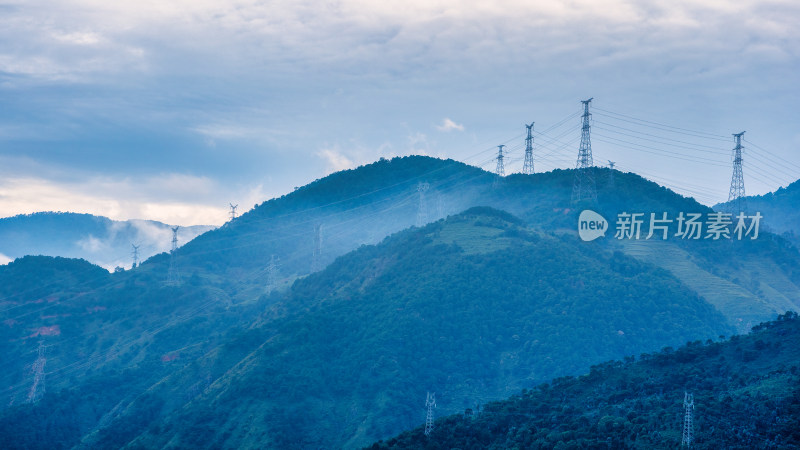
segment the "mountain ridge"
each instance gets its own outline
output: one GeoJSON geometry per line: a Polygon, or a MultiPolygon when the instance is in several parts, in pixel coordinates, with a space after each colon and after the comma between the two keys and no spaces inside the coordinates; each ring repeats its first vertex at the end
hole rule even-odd
{"type": "MultiPolygon", "coordinates": [[[[28,255],[58,256],[84,259],[109,270],[119,267],[131,267],[132,244],[140,246],[139,255],[140,262],[156,254],[170,249],[171,233],[171,226],[158,221],[134,219],[121,221],[84,213],[52,212],[38,212],[31,214],[23,214],[11,217],[0,218],[0,254],[7,256],[11,260],[28,255]]],[[[215,227],[202,225],[179,228],[180,242],[184,243],[215,227]]]]}
{"type": "MultiPolygon", "coordinates": [[[[516,299],[520,308],[534,308],[518,297],[540,281],[553,310],[530,316],[531,324],[545,316],[560,324],[579,319],[561,313],[568,293],[584,299],[588,285],[598,292],[620,292],[615,298],[630,301],[620,289],[628,285],[646,299],[665,298],[664,307],[695,324],[714,318],[710,327],[745,330],[762,317],[774,317],[786,302],[795,302],[799,272],[796,252],[770,233],[753,242],[619,242],[609,238],[589,243],[580,242],[576,232],[579,209],[570,204],[573,171],[563,170],[529,176],[512,175],[498,182],[493,174],[452,161],[415,157],[376,162],[368,167],[371,182],[355,183],[364,167],[316,182],[314,189],[328,191],[324,201],[302,188],[252,211],[179,249],[174,255],[156,254],[135,270],[106,275],[88,291],[55,285],[49,296],[30,291],[0,309],[15,308],[1,318],[18,320],[0,333],[10,364],[3,379],[20,400],[29,386],[27,369],[36,357],[36,341],[25,337],[40,327],[59,327],[61,335],[39,337],[48,348],[48,384],[59,396],[46,394],[38,405],[17,405],[0,415],[0,426],[10,426],[25,416],[46,428],[21,427],[31,436],[47,436],[45,428],[63,431],[63,446],[135,446],[152,444],[160,434],[206,436],[204,424],[216,421],[200,408],[185,416],[179,412],[213,398],[228,410],[232,393],[274,395],[262,386],[287,382],[285,390],[307,392],[323,375],[308,377],[331,365],[325,358],[342,353],[337,348],[359,348],[358,336],[379,339],[377,349],[397,347],[396,337],[418,328],[424,319],[451,333],[494,327],[482,341],[431,338],[417,341],[428,329],[409,335],[419,348],[451,346],[453,341],[482,346],[484,361],[462,356],[461,382],[449,392],[475,392],[496,400],[559,369],[566,374],[606,355],[592,346],[601,344],[625,354],[623,343],[674,338],[660,324],[629,327],[609,323],[587,332],[586,345],[570,354],[583,362],[568,361],[553,345],[570,340],[535,337],[520,323],[515,337],[497,328],[500,322],[517,323],[513,314],[483,325],[455,303],[443,311],[461,315],[446,323],[419,298],[450,299],[484,293],[486,298],[516,299]],[[545,253],[529,255],[523,250],[539,245],[560,249],[554,257],[560,268],[583,260],[600,276],[581,278],[592,271],[583,267],[572,276],[543,276],[544,282],[499,256],[498,251],[546,268],[545,253]],[[311,273],[315,225],[323,223],[321,270],[311,273]],[[379,317],[394,334],[381,337],[363,329],[364,323],[379,317]],[[518,356],[533,351],[556,354],[556,361],[533,363],[518,356]],[[334,337],[319,340],[320,329],[350,341],[350,345],[330,347],[334,337]],[[427,289],[409,308],[399,293],[427,289]],[[727,285],[730,291],[700,290],[709,279],[727,285]],[[447,220],[440,220],[436,197],[443,199],[442,212],[464,208],[447,220]],[[166,285],[168,269],[173,263],[179,275],[178,285],[166,285]],[[428,259],[422,272],[409,249],[417,249],[428,259]],[[80,419],[73,424],[60,407],[81,410],[80,419]],[[422,208],[432,225],[415,227],[422,208]],[[641,280],[653,280],[662,290],[647,290],[641,280]],[[496,281],[512,274],[512,290],[496,281]],[[473,275],[457,285],[462,269],[473,275]],[[694,307],[672,309],[668,300],[694,307]],[[615,280],[610,286],[600,286],[597,278],[615,280]],[[396,296],[380,297],[379,285],[396,296]],[[479,270],[484,266],[504,267],[505,271],[479,270]],[[430,187],[420,199],[420,181],[430,187]],[[430,278],[445,269],[454,275],[430,278]],[[286,362],[278,367],[269,365],[271,360],[286,362]],[[157,424],[169,417],[168,429],[157,424]],[[300,388],[289,379],[305,380],[300,388]],[[300,352],[310,358],[291,359],[300,352]],[[390,249],[393,256],[377,257],[390,249]],[[52,303],[36,303],[51,296],[52,303]],[[281,265],[272,271],[271,260],[281,265]]],[[[331,382],[316,388],[318,404],[307,405],[299,392],[287,410],[272,410],[278,418],[304,421],[302,413],[325,405],[347,421],[343,426],[323,415],[325,434],[311,435],[316,443],[344,442],[349,446],[364,445],[400,431],[391,417],[400,417],[413,427],[413,405],[405,401],[422,387],[405,376],[398,387],[337,403],[338,396],[358,389],[331,382]]],[[[704,212],[711,210],[633,174],[614,173],[615,189],[606,184],[612,171],[597,170],[601,202],[590,206],[611,220],[622,207],[634,211],[704,212]]],[[[203,442],[259,444],[261,436],[244,428],[249,423],[274,442],[295,443],[291,425],[266,428],[248,418],[264,409],[260,399],[251,399],[232,411],[221,433],[203,442]]],[[[342,379],[357,379],[376,390],[369,373],[390,374],[396,357],[377,358],[338,368],[342,379]]],[[[478,302],[473,306],[487,318],[499,313],[478,302]]],[[[415,353],[408,364],[429,364],[431,359],[415,353]]],[[[439,377],[443,371],[436,369],[425,376],[439,377]]],[[[0,268],[0,278],[13,276],[0,268]]]]}

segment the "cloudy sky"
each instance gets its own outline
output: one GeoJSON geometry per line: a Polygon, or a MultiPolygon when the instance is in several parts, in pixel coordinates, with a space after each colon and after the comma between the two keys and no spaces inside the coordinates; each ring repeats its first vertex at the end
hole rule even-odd
{"type": "Polygon", "coordinates": [[[240,204],[240,211],[335,171],[394,155],[419,154],[454,158],[492,170],[493,147],[504,142],[510,151],[508,171],[520,170],[526,123],[535,121],[536,171],[574,167],[580,132],[580,100],[592,97],[594,163],[616,162],[618,168],[639,173],[708,204],[727,200],[733,133],[745,130],[745,182],[749,194],[766,193],[800,177],[800,27],[800,4],[792,0],[681,1],[554,0],[504,1],[408,0],[401,2],[355,0],[323,1],[94,0],[20,2],[0,1],[0,217],[43,210],[90,212],[117,219],[148,218],[182,225],[223,223],[229,201],[240,204]]]}

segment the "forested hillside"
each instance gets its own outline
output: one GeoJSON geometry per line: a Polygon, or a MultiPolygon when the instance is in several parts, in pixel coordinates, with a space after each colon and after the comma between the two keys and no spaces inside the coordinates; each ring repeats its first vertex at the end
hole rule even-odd
{"type": "Polygon", "coordinates": [[[502,178],[460,163],[423,157],[389,159],[326,177],[283,197],[269,201],[220,228],[199,237],[172,254],[157,254],[133,270],[110,274],[85,262],[60,258],[30,257],[0,268],[0,334],[6,369],[0,375],[0,422],[8,448],[132,447],[191,446],[357,447],[419,424],[418,403],[428,390],[436,391],[444,414],[505,397],[556,376],[580,373],[600,361],[747,330],[751,325],[797,307],[800,297],[800,254],[783,239],[767,232],[753,241],[614,240],[612,235],[588,243],[577,239],[577,215],[586,206],[604,215],[612,224],[619,211],[710,212],[707,208],[633,174],[614,173],[615,185],[607,183],[612,171],[598,168],[599,203],[570,206],[572,170],[502,178]],[[47,391],[35,389],[37,367],[42,367],[47,391]]]}
{"type": "MultiPolygon", "coordinates": [[[[787,313],[776,320],[756,327],[750,335],[735,336],[723,341],[693,341],[675,350],[668,347],[661,351],[595,365],[587,374],[576,377],[562,377],[521,392],[504,401],[493,402],[436,420],[433,431],[426,437],[421,427],[373,445],[370,449],[429,449],[458,448],[462,449],[607,448],[671,449],[680,447],[685,414],[684,395],[687,391],[693,395],[693,440],[691,448],[706,449],[798,448],[800,444],[800,350],[800,321],[796,313],[787,313]]],[[[416,412],[421,424],[425,416],[424,403],[420,402],[416,412]]]]}
{"type": "Polygon", "coordinates": [[[4,369],[0,374],[2,387],[3,422],[13,416],[14,429],[0,434],[13,442],[1,447],[65,448],[73,445],[94,428],[105,426],[120,405],[131,401],[178,367],[212,349],[234,330],[249,323],[265,307],[266,297],[231,309],[231,299],[224,291],[195,276],[179,287],[165,285],[162,277],[146,268],[111,274],[106,270],[81,260],[35,256],[29,256],[0,267],[0,307],[3,319],[0,328],[0,349],[3,353],[4,369]],[[39,348],[43,349],[43,381],[34,389],[34,374],[39,348]],[[40,400],[35,404],[28,404],[34,391],[40,400]]]}
{"type": "MultiPolygon", "coordinates": [[[[201,395],[131,444],[148,448],[175,445],[186,447],[261,446],[280,448],[354,447],[391,434],[418,421],[417,407],[426,390],[438,391],[444,411],[454,412],[505,395],[553,376],[584,372],[592,363],[700,338],[705,339],[732,332],[720,313],[666,272],[623,255],[526,229],[520,220],[504,212],[477,207],[445,221],[398,234],[376,247],[364,247],[337,260],[327,269],[295,283],[286,300],[286,317],[266,322],[243,337],[237,345],[251,345],[252,352],[201,395]]],[[[128,417],[119,427],[144,426],[138,417],[128,417]]],[[[104,445],[115,446],[125,442],[104,440],[104,445]]],[[[200,365],[216,365],[213,359],[200,365]]],[[[212,358],[225,358],[224,351],[212,358]]]]}
{"type": "MultiPolygon", "coordinates": [[[[381,161],[325,177],[282,197],[265,202],[225,226],[201,236],[177,251],[176,260],[180,265],[207,274],[251,282],[267,278],[266,267],[278,260],[277,276],[284,285],[330,263],[336,258],[366,243],[376,243],[388,235],[422,222],[433,221],[475,206],[489,206],[512,213],[537,229],[561,233],[577,238],[577,220],[581,209],[588,208],[601,213],[613,227],[619,212],[638,212],[644,215],[667,213],[672,220],[681,212],[707,215],[713,210],[634,174],[595,168],[599,201],[572,205],[571,199],[574,171],[558,170],[530,175],[513,174],[499,180],[492,174],[456,161],[416,156],[381,161]],[[428,188],[421,197],[418,189],[422,185],[428,188]]],[[[616,242],[618,250],[669,271],[717,307],[741,333],[754,325],[800,305],[800,253],[784,239],[763,230],[759,239],[722,243],[711,240],[687,240],[674,237],[678,225],[673,221],[668,228],[672,238],[666,241],[644,239],[647,233],[646,223],[641,239],[616,241],[612,229],[604,240],[616,242]]],[[[163,254],[149,261],[163,268],[169,263],[163,254]]]]}

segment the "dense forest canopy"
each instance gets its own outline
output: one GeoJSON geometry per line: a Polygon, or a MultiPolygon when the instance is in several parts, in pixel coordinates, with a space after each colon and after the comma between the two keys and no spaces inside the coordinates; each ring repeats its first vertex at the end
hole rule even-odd
{"type": "MultiPolygon", "coordinates": [[[[461,449],[612,448],[670,449],[679,447],[682,441],[686,409],[683,402],[686,393],[692,393],[694,401],[691,448],[706,449],[797,448],[800,443],[800,349],[795,343],[800,342],[800,321],[796,313],[786,313],[775,321],[756,326],[751,334],[720,341],[693,341],[675,350],[671,348],[593,366],[588,374],[575,377],[563,377],[522,391],[507,400],[490,403],[437,419],[432,432],[427,437],[421,427],[368,447],[375,450],[411,448],[418,449],[457,448],[461,449]]],[[[421,423],[425,412],[421,401],[417,413],[421,423]]]]}

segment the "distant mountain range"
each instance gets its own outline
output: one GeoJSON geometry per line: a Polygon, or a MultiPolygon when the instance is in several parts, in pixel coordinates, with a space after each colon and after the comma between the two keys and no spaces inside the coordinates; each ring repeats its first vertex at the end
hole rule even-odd
{"type": "MultiPolygon", "coordinates": [[[[773,192],[758,196],[749,196],[745,198],[747,208],[751,213],[759,212],[763,215],[765,224],[774,232],[782,235],[800,248],[800,207],[800,179],[773,192]]],[[[715,205],[714,209],[722,209],[728,204],[726,202],[715,205]]]]}
{"type": "MultiPolygon", "coordinates": [[[[86,214],[51,212],[41,212],[27,215],[21,215],[0,219],[0,259],[11,260],[27,255],[39,255],[81,258],[110,270],[119,267],[130,268],[132,261],[132,245],[139,245],[139,260],[142,261],[158,253],[170,250],[172,234],[170,230],[171,225],[149,220],[136,220],[116,221],[103,217],[86,214]]],[[[197,226],[182,227],[179,231],[179,246],[214,227],[201,225],[197,226]]]]}
{"type": "Polygon", "coordinates": [[[631,173],[597,169],[598,202],[571,203],[572,169],[502,178],[456,161],[406,156],[327,176],[282,197],[264,203],[222,227],[202,234],[171,255],[155,254],[134,270],[111,274],[85,262],[62,258],[26,257],[0,268],[0,347],[6,367],[0,374],[0,405],[12,405],[0,413],[0,446],[7,448],[199,447],[352,448],[388,438],[419,423],[419,403],[426,391],[436,391],[441,413],[453,413],[498,399],[557,376],[581,374],[602,361],[749,330],[754,325],[800,306],[800,253],[786,239],[768,232],[744,241],[685,240],[675,237],[677,223],[669,226],[670,239],[615,239],[611,230],[605,238],[583,243],[577,236],[578,216],[584,207],[603,215],[612,227],[621,212],[711,214],[711,209],[631,173]],[[46,366],[47,391],[38,399],[32,370],[46,366]]]}

